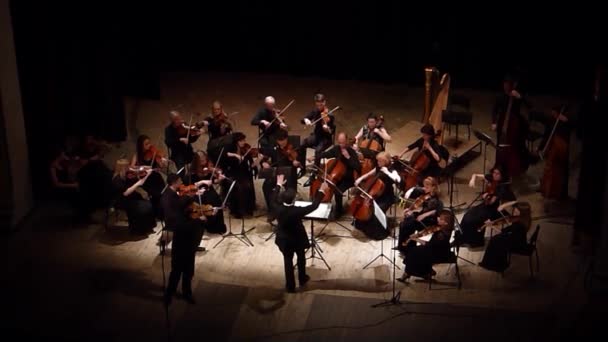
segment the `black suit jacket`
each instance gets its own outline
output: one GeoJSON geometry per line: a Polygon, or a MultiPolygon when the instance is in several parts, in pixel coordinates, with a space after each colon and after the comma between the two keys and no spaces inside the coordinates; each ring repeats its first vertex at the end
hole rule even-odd
{"type": "Polygon", "coordinates": [[[280,190],[277,186],[274,191],[274,197],[272,203],[275,207],[275,211],[278,223],[277,227],[275,243],[282,251],[290,249],[305,249],[310,247],[310,243],[302,219],[308,214],[316,210],[321,202],[324,195],[321,191],[318,192],[312,204],[305,207],[288,206],[278,202],[278,195],[280,190]]]}

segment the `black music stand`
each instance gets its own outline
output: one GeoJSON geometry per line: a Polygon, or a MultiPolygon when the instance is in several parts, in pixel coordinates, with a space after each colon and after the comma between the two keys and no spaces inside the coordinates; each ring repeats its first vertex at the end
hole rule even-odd
{"type": "MultiPolygon", "coordinates": [[[[483,168],[482,174],[486,174],[487,151],[487,146],[490,145],[496,150],[498,149],[498,146],[491,137],[484,133],[480,131],[474,129],[473,132],[476,138],[484,143],[483,154],[484,155],[483,162],[483,168]]],[[[481,190],[477,196],[467,207],[468,210],[473,204],[479,200],[483,193],[485,188],[485,178],[483,179],[481,190]]]]}
{"type": "MultiPolygon", "coordinates": [[[[453,205],[453,196],[455,184],[454,179],[455,174],[455,170],[452,170],[449,165],[445,168],[447,169],[449,173],[448,184],[448,191],[450,199],[450,203],[449,207],[450,211],[452,211],[456,208],[460,207],[466,204],[466,201],[456,205],[453,205]]],[[[456,163],[460,157],[454,156],[453,155],[451,164],[456,163]]]]}
{"type": "Polygon", "coordinates": [[[393,266],[392,283],[392,295],[391,299],[370,306],[373,308],[388,306],[393,305],[400,305],[404,304],[400,301],[401,291],[396,291],[396,268],[398,268],[395,261],[396,257],[397,242],[398,240],[395,235],[395,231],[393,231],[393,245],[392,252],[393,250],[392,261],[393,266]]]}
{"type": "MultiPolygon", "coordinates": [[[[244,217],[241,217],[241,233],[233,233],[231,227],[231,219],[232,213],[231,211],[228,217],[229,223],[229,231],[223,235],[221,240],[217,242],[213,248],[215,248],[222,242],[227,238],[236,238],[247,246],[253,247],[253,244],[246,234],[251,230],[255,229],[255,226],[245,231],[244,224],[244,217]]],[[[226,204],[227,200],[232,192],[232,191],[236,182],[237,181],[233,181],[228,192],[223,204],[222,203],[222,208],[224,208],[226,204]]]]}
{"type": "MultiPolygon", "coordinates": [[[[384,228],[388,230],[389,229],[388,224],[387,218],[383,211],[377,205],[375,201],[373,201],[375,210],[374,209],[374,214],[378,220],[381,224],[384,224],[384,228]]],[[[396,268],[401,269],[397,266],[396,266],[394,262],[383,253],[384,249],[383,248],[383,243],[384,239],[381,239],[381,253],[378,255],[361,269],[365,269],[371,265],[372,263],[381,258],[388,260],[390,264],[391,262],[396,268]]]]}
{"type": "MultiPolygon", "coordinates": [[[[331,270],[331,268],[325,259],[322,254],[323,250],[319,247],[314,234],[314,219],[327,219],[331,211],[331,206],[326,203],[321,203],[318,208],[314,211],[305,216],[305,217],[310,219],[311,224],[310,237],[310,243],[311,245],[309,249],[311,252],[311,256],[305,259],[311,259],[311,266],[314,261],[314,259],[318,259],[322,260],[328,269],[331,270]],[[315,253],[318,255],[316,257],[315,253]]],[[[313,202],[297,201],[293,205],[300,207],[304,207],[309,205],[313,202]]]]}

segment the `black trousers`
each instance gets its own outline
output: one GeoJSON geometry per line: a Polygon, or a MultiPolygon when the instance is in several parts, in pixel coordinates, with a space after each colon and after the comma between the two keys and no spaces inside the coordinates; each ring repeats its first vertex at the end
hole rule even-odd
{"type": "Polygon", "coordinates": [[[332,143],[331,139],[324,137],[319,137],[313,133],[308,137],[304,140],[301,146],[303,148],[313,148],[315,151],[315,158],[314,163],[316,166],[320,166],[320,153],[329,147],[332,143]]]}
{"type": "Polygon", "coordinates": [[[280,248],[284,258],[284,268],[285,272],[286,288],[289,290],[295,290],[295,279],[293,263],[293,257],[295,253],[297,257],[297,263],[299,283],[301,284],[305,281],[306,275],[306,266],[305,249],[280,248]]]}
{"type": "Polygon", "coordinates": [[[175,230],[172,246],[172,251],[171,270],[166,291],[166,296],[171,296],[176,292],[177,286],[181,277],[182,292],[184,296],[192,296],[192,291],[191,282],[194,274],[194,270],[196,247],[199,243],[198,236],[202,230],[196,226],[198,222],[193,222],[186,227],[181,227],[175,230]]]}

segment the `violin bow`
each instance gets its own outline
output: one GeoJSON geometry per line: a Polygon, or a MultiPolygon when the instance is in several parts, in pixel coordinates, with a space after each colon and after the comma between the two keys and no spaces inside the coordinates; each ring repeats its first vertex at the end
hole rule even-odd
{"type": "Polygon", "coordinates": [[[336,106],[335,108],[330,111],[326,114],[325,115],[321,115],[321,117],[316,120],[315,121],[311,123],[311,126],[315,125],[317,122],[330,115],[341,108],[340,106],[336,106]]]}
{"type": "Polygon", "coordinates": [[[554,134],[556,129],[559,122],[559,116],[562,115],[563,115],[565,109],[565,105],[562,105],[562,106],[559,113],[553,126],[552,131],[544,146],[542,151],[539,154],[539,158],[540,156],[541,160],[544,160],[544,156],[551,140],[554,134]]]}
{"type": "Polygon", "coordinates": [[[275,118],[270,122],[269,126],[264,129],[267,130],[276,120],[280,120],[279,117],[295,102],[295,100],[291,100],[284,108],[277,113],[276,111],[275,114],[275,118]]]}
{"type": "Polygon", "coordinates": [[[186,139],[189,141],[190,134],[191,130],[192,121],[193,117],[191,113],[189,122],[188,127],[186,139]]]}

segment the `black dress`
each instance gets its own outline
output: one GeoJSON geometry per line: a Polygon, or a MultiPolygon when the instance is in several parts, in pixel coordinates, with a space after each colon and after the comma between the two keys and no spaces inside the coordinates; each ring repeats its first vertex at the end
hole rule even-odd
{"type": "Polygon", "coordinates": [[[129,228],[132,232],[143,233],[153,230],[156,226],[156,221],[155,216],[151,202],[143,198],[141,194],[135,191],[128,196],[124,196],[123,194],[128,188],[134,184],[135,180],[131,181],[115,176],[112,181],[114,193],[114,199],[115,207],[126,211],[129,224],[129,228]]]}
{"type": "Polygon", "coordinates": [[[450,256],[450,241],[451,233],[441,230],[434,233],[431,238],[426,244],[412,247],[408,249],[408,251],[404,259],[405,271],[408,275],[419,277],[428,277],[432,272],[432,266],[437,263],[446,262],[450,256]]]}
{"type": "MultiPolygon", "coordinates": [[[[515,200],[515,196],[510,189],[509,184],[502,183],[497,186],[495,194],[497,198],[495,202],[491,204],[487,204],[484,202],[468,210],[464,215],[460,224],[461,230],[456,237],[457,241],[461,244],[467,244],[473,247],[479,247],[484,245],[484,231],[477,231],[483,225],[486,220],[494,220],[500,218],[501,214],[496,210],[501,202],[515,200]]],[[[491,181],[491,175],[485,175],[486,181],[491,181]]]]}
{"type": "MultiPolygon", "coordinates": [[[[150,198],[156,217],[162,218],[162,209],[160,205],[160,200],[162,192],[165,188],[166,183],[161,174],[157,171],[153,171],[148,177],[142,186],[143,189],[149,194],[150,198]]],[[[152,160],[138,159],[137,164],[138,166],[145,165],[152,165],[153,168],[161,168],[155,161],[153,164],[152,160]]]]}
{"type": "MultiPolygon", "coordinates": [[[[244,216],[252,216],[256,206],[256,199],[253,178],[253,159],[249,153],[245,158],[242,162],[236,158],[225,156],[222,163],[225,167],[227,177],[235,181],[234,187],[228,198],[228,205],[233,216],[240,219],[244,216]]],[[[225,180],[222,184],[225,197],[227,195],[231,182],[225,180]]],[[[237,153],[238,147],[234,144],[225,152],[237,153]]]]}
{"type": "MultiPolygon", "coordinates": [[[[422,207],[421,211],[405,218],[401,223],[398,242],[398,248],[401,252],[406,253],[410,247],[414,247],[417,244],[413,241],[410,241],[407,246],[402,246],[402,243],[408,239],[410,235],[425,228],[425,227],[432,226],[437,224],[437,214],[443,209],[443,204],[439,199],[437,195],[433,195],[422,203],[422,207]],[[422,220],[421,222],[417,221],[418,216],[433,210],[437,211],[435,215],[431,215],[422,220]]],[[[416,188],[412,193],[411,198],[414,199],[424,195],[424,190],[421,188],[416,188]]]]}
{"type": "Polygon", "coordinates": [[[492,237],[489,242],[482,260],[479,264],[482,267],[488,270],[499,272],[503,272],[509,265],[509,253],[512,251],[516,251],[521,250],[527,246],[527,234],[525,226],[521,223],[517,222],[505,228],[498,234],[492,237]]]}
{"type": "MultiPolygon", "coordinates": [[[[370,238],[376,240],[382,240],[389,236],[389,231],[388,227],[385,229],[375,215],[372,215],[370,219],[366,221],[354,220],[353,226],[361,231],[370,238]]],[[[395,201],[394,186],[395,183],[392,178],[377,169],[379,173],[379,179],[384,182],[385,186],[384,193],[374,200],[385,213],[395,201]]],[[[392,172],[392,168],[388,170],[392,172]]]]}

